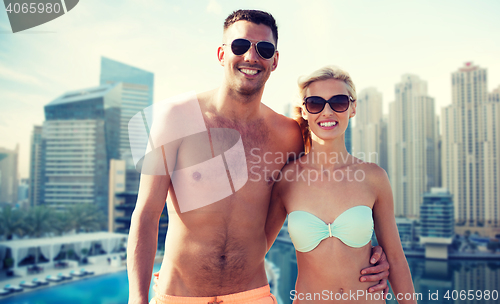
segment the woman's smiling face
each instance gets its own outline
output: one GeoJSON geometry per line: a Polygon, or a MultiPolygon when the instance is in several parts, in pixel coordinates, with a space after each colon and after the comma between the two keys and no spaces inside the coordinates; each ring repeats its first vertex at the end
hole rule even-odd
{"type": "MultiPolygon", "coordinates": [[[[345,111],[340,113],[333,111],[329,104],[326,104],[321,112],[317,114],[310,114],[303,105],[302,110],[302,117],[308,121],[310,131],[319,138],[323,140],[330,140],[342,135],[346,130],[349,122],[349,118],[354,116],[356,104],[355,102],[349,102],[349,108],[345,111]]],[[[332,96],[339,95],[349,95],[345,81],[334,79],[326,79],[328,80],[315,81],[308,86],[306,93],[306,98],[310,96],[319,96],[328,101],[332,96]]]]}

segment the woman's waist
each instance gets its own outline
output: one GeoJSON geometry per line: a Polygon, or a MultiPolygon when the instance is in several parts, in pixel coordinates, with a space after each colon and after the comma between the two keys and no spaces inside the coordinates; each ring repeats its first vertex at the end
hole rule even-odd
{"type": "Polygon", "coordinates": [[[308,303],[312,303],[311,301],[318,303],[325,301],[348,303],[384,303],[381,292],[376,293],[368,293],[368,288],[376,284],[372,282],[359,282],[360,272],[352,268],[347,271],[336,271],[334,275],[329,275],[327,279],[325,276],[317,276],[308,274],[304,274],[299,271],[295,288],[296,289],[292,292],[296,294],[294,303],[301,303],[303,299],[308,303]],[[319,299],[323,301],[316,301],[319,299]]]}
{"type": "Polygon", "coordinates": [[[366,283],[360,282],[361,270],[371,266],[369,259],[371,255],[371,244],[360,248],[352,248],[333,240],[328,240],[310,252],[297,252],[298,277],[306,282],[315,282],[315,286],[329,287],[334,286],[352,288],[364,287],[366,283]]]}

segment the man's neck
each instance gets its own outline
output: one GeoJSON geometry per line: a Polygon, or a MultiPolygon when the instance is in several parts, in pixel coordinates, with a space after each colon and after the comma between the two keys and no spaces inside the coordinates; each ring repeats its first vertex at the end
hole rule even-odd
{"type": "Polygon", "coordinates": [[[263,94],[263,90],[251,95],[243,95],[229,88],[223,84],[215,93],[212,105],[215,107],[216,113],[228,119],[237,120],[241,122],[250,121],[260,117],[262,108],[261,99],[263,94]]]}

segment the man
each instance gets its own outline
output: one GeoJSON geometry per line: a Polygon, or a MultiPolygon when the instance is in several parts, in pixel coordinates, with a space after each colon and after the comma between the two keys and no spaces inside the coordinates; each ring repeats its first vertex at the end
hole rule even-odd
{"type": "MultiPolygon", "coordinates": [[[[129,303],[147,303],[149,287],[155,254],[159,218],[166,199],[169,212],[169,226],[162,266],[155,279],[156,303],[169,303],[193,301],[193,296],[198,303],[245,302],[260,301],[271,304],[276,299],[270,294],[264,266],[264,258],[268,248],[265,227],[273,184],[287,159],[273,158],[273,162],[265,161],[264,155],[299,155],[303,150],[303,142],[297,122],[276,113],[260,102],[265,83],[278,64],[279,54],[275,49],[277,42],[277,28],[273,17],[265,12],[240,10],[233,13],[226,20],[224,26],[223,45],[218,48],[218,59],[224,70],[223,82],[219,88],[195,96],[207,131],[176,140],[162,147],[163,160],[158,160],[158,165],[166,164],[168,173],[164,175],[142,175],[136,207],[132,217],[128,246],[129,303]],[[215,130],[222,128],[239,131],[246,156],[252,155],[252,170],[244,163],[244,173],[252,176],[240,187],[236,186],[234,170],[228,169],[222,174],[231,184],[232,194],[212,203],[204,203],[197,208],[195,199],[188,208],[184,205],[185,193],[196,196],[198,191],[178,190],[173,172],[179,172],[218,154],[216,146],[231,146],[223,136],[217,136],[215,130]],[[211,155],[205,156],[199,142],[207,143],[211,155]]],[[[193,185],[202,192],[208,187],[218,187],[210,181],[221,178],[220,174],[196,169],[184,174],[185,184],[193,185]]],[[[382,265],[366,269],[368,273],[382,273],[362,277],[362,280],[380,282],[373,290],[385,290],[388,265],[379,246],[373,257],[372,264],[382,256],[382,265]]],[[[225,165],[232,162],[226,154],[225,165]]]]}

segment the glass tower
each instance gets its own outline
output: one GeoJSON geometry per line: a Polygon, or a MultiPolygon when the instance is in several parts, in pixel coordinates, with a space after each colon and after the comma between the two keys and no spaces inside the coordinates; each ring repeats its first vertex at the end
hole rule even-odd
{"type": "Polygon", "coordinates": [[[43,172],[43,153],[42,126],[34,126],[34,128],[31,137],[30,164],[29,201],[31,207],[43,204],[42,197],[43,199],[43,185],[42,180],[44,175],[43,172]]]}
{"type": "Polygon", "coordinates": [[[101,85],[117,83],[122,83],[121,109],[120,125],[119,148],[121,159],[126,159],[130,153],[129,136],[140,136],[138,132],[136,135],[133,131],[129,134],[128,124],[133,115],[147,107],[153,104],[154,73],[149,72],[105,57],[101,57],[101,68],[100,83],[101,85]]]}

